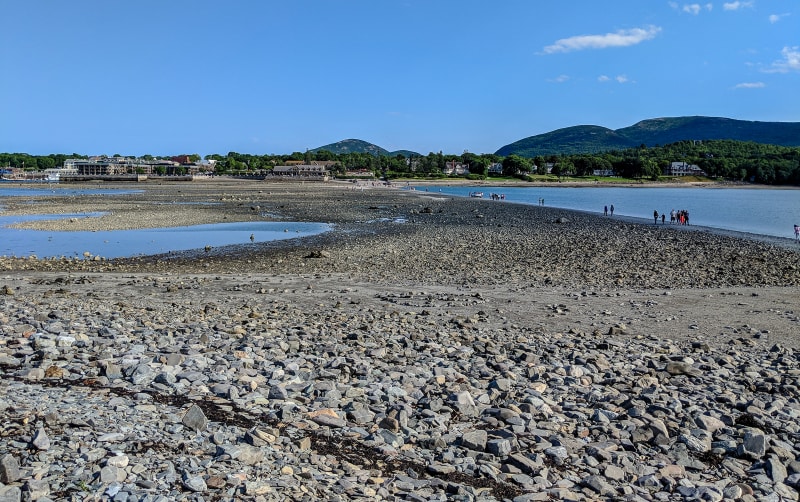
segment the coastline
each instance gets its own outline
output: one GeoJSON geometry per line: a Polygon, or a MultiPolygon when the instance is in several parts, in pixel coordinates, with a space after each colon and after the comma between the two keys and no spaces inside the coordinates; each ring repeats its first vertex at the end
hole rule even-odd
{"type": "Polygon", "coordinates": [[[528,187],[564,187],[607,188],[640,188],[653,187],[676,188],[714,188],[780,190],[800,190],[800,187],[784,185],[768,185],[721,181],[661,182],[646,181],[632,182],[584,181],[533,181],[511,180],[506,179],[490,180],[444,179],[439,180],[417,179],[400,179],[391,181],[395,184],[402,185],[409,183],[415,185],[470,186],[482,187],[503,186],[528,187]]]}
{"type": "MultiPolygon", "coordinates": [[[[671,500],[678,481],[687,496],[750,500],[796,490],[762,474],[765,461],[777,471],[794,469],[800,449],[785,436],[796,432],[799,337],[800,250],[697,228],[659,227],[622,218],[522,204],[492,204],[460,197],[432,197],[424,192],[330,184],[236,183],[144,186],[145,193],[107,197],[44,197],[9,202],[11,211],[63,212],[107,210],[113,218],[90,220],[94,226],[124,228],[191,221],[322,221],[336,226],[332,232],[308,238],[128,259],[0,259],[0,412],[5,475],[0,494],[37,490],[54,499],[103,497],[123,491],[141,499],[156,492],[168,498],[296,500],[393,500],[422,495],[443,500],[457,492],[470,500],[614,500],[628,495],[671,500]]],[[[78,222],[58,221],[50,228],[70,228],[78,222]]]]}
{"type": "MultiPolygon", "coordinates": [[[[460,268],[456,253],[465,252],[483,264],[476,275],[505,277],[509,275],[503,264],[493,262],[492,255],[502,249],[518,248],[518,254],[544,257],[547,249],[555,256],[573,255],[578,249],[570,249],[570,240],[595,248],[600,253],[620,255],[620,249],[641,245],[644,239],[660,246],[653,253],[680,256],[691,253],[706,257],[712,248],[736,255],[743,249],[772,254],[778,263],[796,263],[800,254],[800,248],[793,240],[694,226],[652,226],[646,219],[618,216],[606,218],[597,213],[513,203],[491,204],[463,197],[433,196],[425,192],[376,187],[359,190],[348,184],[312,183],[257,183],[237,181],[233,183],[171,184],[142,186],[145,192],[113,196],[37,197],[36,205],[24,200],[10,200],[3,214],[104,212],[103,217],[32,221],[21,223],[17,227],[47,230],[101,230],[180,226],[195,224],[249,221],[298,221],[328,223],[336,226],[332,232],[302,241],[292,240],[263,244],[265,248],[290,252],[311,247],[318,241],[328,247],[341,248],[349,241],[359,241],[361,252],[386,248],[387,243],[396,248],[405,248],[404,239],[410,239],[428,254],[425,265],[402,260],[396,262],[394,275],[424,275],[423,270],[438,270],[443,280],[447,266],[460,268]],[[452,247],[436,242],[445,236],[452,247]],[[472,244],[465,243],[464,236],[471,236],[472,244]],[[608,246],[620,248],[612,251],[601,249],[608,246]],[[561,218],[568,223],[553,223],[561,218]]],[[[250,248],[233,247],[216,250],[206,265],[224,270],[229,262],[234,269],[244,261],[260,262],[261,256],[247,257],[250,248]]],[[[92,266],[133,270],[154,259],[144,257],[103,261],[92,266]]],[[[765,284],[800,284],[797,272],[777,273],[772,269],[765,284]]],[[[678,280],[709,275],[703,270],[688,272],[696,266],[671,259],[676,270],[685,270],[678,280]]],[[[593,276],[584,263],[564,263],[562,267],[593,276]]],[[[724,264],[728,284],[741,282],[729,264],[724,264]]],[[[27,261],[26,268],[52,268],[52,261],[27,261]]],[[[646,256],[637,253],[629,259],[633,267],[645,266],[646,256]]],[[[660,287],[667,287],[675,278],[665,273],[657,275],[660,287]]],[[[347,270],[348,264],[336,262],[336,269],[347,270]]],[[[625,275],[621,262],[616,273],[625,275]]],[[[747,278],[753,276],[753,271],[742,271],[747,278]]],[[[76,262],[71,266],[86,267],[86,263],[76,262]]],[[[191,269],[192,260],[186,260],[185,267],[191,269]]],[[[176,259],[169,266],[177,266],[176,259]]]]}

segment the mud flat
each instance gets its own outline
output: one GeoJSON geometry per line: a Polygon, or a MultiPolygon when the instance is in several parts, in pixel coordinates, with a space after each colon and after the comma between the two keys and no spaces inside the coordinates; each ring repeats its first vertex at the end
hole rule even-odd
{"type": "Polygon", "coordinates": [[[348,184],[211,183],[144,186],[145,193],[110,197],[51,197],[6,203],[6,213],[107,211],[107,218],[31,222],[41,228],[110,229],[269,219],[334,223],[335,231],[309,239],[253,244],[134,259],[0,259],[0,495],[3,499],[228,500],[599,500],[797,500],[800,480],[800,403],[797,398],[800,381],[800,249],[716,233],[657,227],[556,209],[377,188],[354,190],[348,184]]]}

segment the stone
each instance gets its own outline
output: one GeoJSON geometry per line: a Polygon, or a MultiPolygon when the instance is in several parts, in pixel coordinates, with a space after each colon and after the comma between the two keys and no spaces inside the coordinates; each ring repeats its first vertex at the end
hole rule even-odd
{"type": "Polygon", "coordinates": [[[427,471],[435,476],[442,475],[450,474],[456,471],[456,467],[452,465],[433,462],[427,466],[427,471]]]}
{"type": "Polygon", "coordinates": [[[182,480],[182,485],[189,490],[196,493],[202,492],[206,492],[208,488],[207,484],[202,476],[195,476],[186,474],[182,480]]]}
{"type": "Polygon", "coordinates": [[[739,454],[757,460],[763,458],[766,453],[767,445],[767,439],[766,435],[759,431],[755,430],[747,430],[744,435],[742,443],[739,448],[740,450],[739,454]]]}
{"type": "Polygon", "coordinates": [[[106,465],[118,468],[124,468],[128,466],[129,462],[129,458],[126,454],[121,454],[110,457],[106,460],[106,465]]]}
{"type": "Polygon", "coordinates": [[[618,466],[613,464],[606,465],[603,475],[607,478],[616,481],[623,481],[625,478],[625,472],[622,468],[618,466]]]}
{"type": "Polygon", "coordinates": [[[507,439],[492,439],[487,442],[485,448],[487,452],[499,457],[504,457],[511,453],[512,449],[512,443],[507,439]]]}
{"type": "Polygon", "coordinates": [[[593,491],[603,497],[614,497],[618,495],[617,490],[601,476],[593,475],[581,480],[581,485],[591,489],[593,491]]]}
{"type": "Polygon", "coordinates": [[[260,448],[245,444],[240,444],[236,445],[223,445],[217,447],[217,456],[227,455],[233,460],[239,461],[246,465],[255,465],[263,461],[265,457],[265,452],[260,448]]]}
{"type": "Polygon", "coordinates": [[[20,468],[18,461],[12,454],[8,453],[0,457],[0,482],[7,484],[17,481],[21,477],[20,468]]]}
{"type": "Polygon", "coordinates": [[[187,427],[196,431],[202,431],[206,429],[208,425],[208,420],[203,411],[198,405],[194,404],[193,403],[182,417],[181,422],[187,427]]]}
{"type": "Polygon", "coordinates": [[[485,451],[488,439],[488,433],[484,430],[475,430],[464,433],[461,438],[461,446],[467,449],[475,451],[485,451]]]}
{"type": "Polygon", "coordinates": [[[48,481],[44,479],[28,479],[24,486],[24,491],[27,492],[27,496],[32,500],[40,500],[49,496],[51,492],[51,488],[48,481]]]}
{"type": "Polygon", "coordinates": [[[22,491],[20,487],[16,486],[0,486],[0,502],[20,502],[23,500],[22,495],[22,491]]]}
{"type": "Polygon", "coordinates": [[[43,428],[39,428],[34,435],[31,442],[32,445],[39,450],[48,450],[51,445],[50,440],[46,432],[43,428]]]}
{"type": "Polygon", "coordinates": [[[694,418],[695,422],[700,428],[713,434],[717,431],[725,426],[724,422],[717,418],[712,416],[706,415],[699,415],[694,418]]]}
{"type": "Polygon", "coordinates": [[[780,462],[780,460],[773,456],[772,456],[766,460],[766,470],[768,475],[773,483],[781,483],[785,481],[787,477],[787,470],[785,466],[780,462]]]}

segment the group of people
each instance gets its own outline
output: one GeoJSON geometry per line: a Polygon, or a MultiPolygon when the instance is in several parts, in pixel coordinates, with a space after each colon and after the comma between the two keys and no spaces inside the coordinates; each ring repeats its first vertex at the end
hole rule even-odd
{"type": "Polygon", "coordinates": [[[671,224],[689,225],[689,210],[677,210],[673,209],[670,213],[670,218],[671,224]]]}
{"type": "MultiPolygon", "coordinates": [[[[672,224],[689,225],[689,214],[688,210],[678,210],[672,209],[670,213],[670,223],[672,224]]],[[[660,215],[657,210],[654,210],[653,214],[654,220],[654,224],[658,224],[659,216],[662,224],[665,224],[666,216],[665,212],[660,215]]]]}
{"type": "MultiPolygon", "coordinates": [[[[607,216],[609,215],[609,206],[604,206],[604,215],[607,216]]],[[[614,210],[614,208],[613,203],[610,207],[610,215],[613,216],[614,210]]]]}

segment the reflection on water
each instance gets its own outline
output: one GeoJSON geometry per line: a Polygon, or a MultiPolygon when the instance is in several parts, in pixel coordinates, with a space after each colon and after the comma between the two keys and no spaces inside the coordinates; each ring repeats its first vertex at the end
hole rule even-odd
{"type": "Polygon", "coordinates": [[[49,196],[67,196],[90,195],[120,195],[140,193],[144,190],[118,189],[97,189],[75,188],[60,187],[56,184],[38,184],[33,186],[29,185],[24,186],[17,184],[12,185],[0,184],[0,198],[5,197],[26,197],[49,196]]]}
{"type": "Polygon", "coordinates": [[[98,213],[83,214],[16,216],[0,216],[0,256],[73,257],[83,257],[86,253],[107,258],[126,257],[155,254],[240,244],[247,244],[288,239],[316,235],[330,230],[332,225],[320,223],[276,222],[246,222],[198,225],[183,227],[104,231],[51,231],[7,228],[12,224],[25,221],[62,218],[96,217],[98,213]]]}

